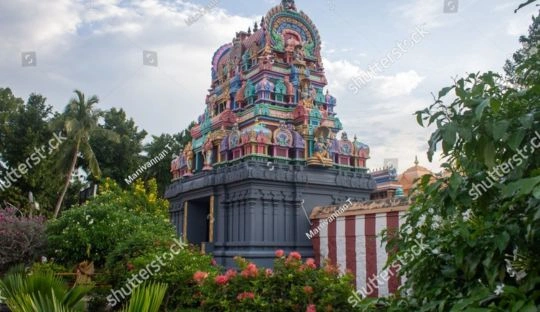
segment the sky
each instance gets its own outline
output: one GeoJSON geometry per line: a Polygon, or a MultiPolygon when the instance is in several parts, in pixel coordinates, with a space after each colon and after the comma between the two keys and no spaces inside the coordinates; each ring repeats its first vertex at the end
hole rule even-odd
{"type": "MultiPolygon", "coordinates": [[[[246,30],[281,1],[274,0],[32,0],[0,0],[0,87],[10,87],[17,97],[26,99],[32,93],[41,93],[56,110],[62,111],[76,89],[100,97],[100,109],[123,108],[139,127],[154,135],[180,132],[203,112],[206,95],[211,84],[210,69],[211,57],[220,46],[231,41],[237,31],[246,30]],[[144,51],[151,51],[144,64],[144,51]],[[185,23],[192,16],[192,23],[185,23]]],[[[372,169],[383,167],[384,159],[398,158],[400,172],[412,166],[416,155],[422,166],[439,172],[440,156],[429,163],[426,156],[428,138],[433,130],[419,127],[413,114],[433,103],[433,94],[453,83],[453,79],[475,72],[491,70],[501,72],[505,61],[520,47],[518,37],[526,33],[533,14],[538,14],[538,8],[533,5],[514,13],[521,0],[296,0],[296,7],[309,15],[317,27],[323,42],[322,54],[330,91],[338,99],[336,111],[350,139],[355,135],[372,149],[368,167],[372,169]],[[391,62],[380,60],[400,48],[399,58],[394,52],[391,62]]]]}

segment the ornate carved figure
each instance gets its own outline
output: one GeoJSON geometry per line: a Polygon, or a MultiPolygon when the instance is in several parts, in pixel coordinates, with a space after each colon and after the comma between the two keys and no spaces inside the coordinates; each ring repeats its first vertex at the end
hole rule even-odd
{"type": "Polygon", "coordinates": [[[279,51],[283,51],[284,49],[284,41],[282,35],[277,32],[274,30],[272,30],[271,34],[274,44],[274,49],[279,51]]]}
{"type": "Polygon", "coordinates": [[[296,6],[295,5],[294,0],[282,0],[282,5],[285,9],[290,10],[296,10],[296,6]]]}
{"type": "Polygon", "coordinates": [[[186,161],[186,165],[187,167],[185,176],[188,175],[192,175],[193,171],[193,164],[194,154],[191,141],[187,143],[187,144],[184,151],[184,156],[186,161]]]}
{"type": "Polygon", "coordinates": [[[328,148],[329,150],[329,145],[322,135],[320,135],[317,139],[317,140],[314,146],[314,157],[315,157],[322,163],[320,164],[324,164],[324,160],[329,158],[329,153],[328,148]]]}
{"type": "Polygon", "coordinates": [[[203,170],[207,171],[208,170],[212,170],[213,154],[213,144],[211,136],[208,136],[203,146],[203,150],[204,164],[203,170]]]}
{"type": "Polygon", "coordinates": [[[304,51],[305,57],[309,57],[312,58],[314,57],[314,53],[315,43],[310,40],[304,45],[304,51]]]}

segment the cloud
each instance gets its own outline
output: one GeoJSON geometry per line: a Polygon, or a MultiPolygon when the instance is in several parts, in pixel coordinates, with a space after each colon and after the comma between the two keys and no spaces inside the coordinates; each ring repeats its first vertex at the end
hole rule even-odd
{"type": "Polygon", "coordinates": [[[420,98],[412,94],[425,78],[413,70],[397,73],[393,75],[381,75],[376,77],[363,88],[359,94],[353,94],[347,87],[353,77],[357,76],[363,72],[360,67],[346,60],[333,60],[325,58],[323,60],[330,91],[338,100],[336,111],[343,124],[344,128],[351,138],[356,134],[359,140],[370,146],[372,158],[369,162],[369,167],[381,167],[385,158],[399,158],[403,170],[413,164],[414,158],[417,154],[422,164],[437,171],[440,162],[428,163],[426,156],[427,141],[432,130],[421,128],[416,122],[413,113],[430,105],[431,98],[427,96],[420,98]]]}
{"type": "Polygon", "coordinates": [[[186,23],[187,17],[200,11],[203,7],[187,2],[162,2],[155,0],[146,0],[134,2],[107,0],[94,1],[85,5],[60,0],[41,4],[23,2],[1,1],[0,6],[0,15],[0,30],[3,40],[0,50],[0,72],[10,73],[9,84],[20,97],[33,92],[43,93],[59,112],[71,97],[73,89],[80,89],[85,93],[98,95],[101,100],[100,107],[104,109],[111,107],[123,107],[139,126],[156,135],[158,131],[173,133],[181,131],[204,110],[206,93],[211,82],[210,71],[210,60],[218,47],[230,41],[237,30],[246,29],[259,17],[244,17],[232,15],[220,7],[210,10],[189,27],[186,23]],[[20,54],[22,49],[36,51],[38,66],[33,68],[20,68],[20,54]],[[142,50],[156,51],[158,56],[158,67],[143,66],[142,50]]]}
{"type": "Polygon", "coordinates": [[[410,69],[410,71],[398,73],[392,76],[382,76],[374,78],[374,83],[378,85],[375,90],[378,96],[382,98],[389,98],[410,95],[413,90],[417,88],[420,83],[426,78],[421,76],[415,71],[410,69]]]}

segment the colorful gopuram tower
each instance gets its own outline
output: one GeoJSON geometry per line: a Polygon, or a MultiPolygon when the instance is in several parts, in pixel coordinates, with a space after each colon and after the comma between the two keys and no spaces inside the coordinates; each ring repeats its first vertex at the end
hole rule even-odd
{"type": "Polygon", "coordinates": [[[204,111],[191,131],[193,139],[171,163],[173,182],[165,194],[171,203],[170,213],[179,235],[191,243],[201,244],[206,251],[211,252],[219,263],[226,266],[233,266],[233,256],[242,255],[262,265],[271,266],[275,249],[296,250],[307,256],[313,256],[312,244],[306,236],[310,226],[309,215],[314,206],[343,204],[349,199],[356,201],[369,200],[376,183],[367,172],[366,162],[369,157],[369,147],[343,132],[337,137],[343,126],[335,112],[337,101],[325,88],[327,84],[321,57],[321,40],[317,29],[305,12],[297,10],[293,0],[283,0],[280,5],[270,10],[259,24],[255,24],[253,30],[238,32],[232,42],[221,46],[213,55],[211,72],[212,80],[204,111]]]}

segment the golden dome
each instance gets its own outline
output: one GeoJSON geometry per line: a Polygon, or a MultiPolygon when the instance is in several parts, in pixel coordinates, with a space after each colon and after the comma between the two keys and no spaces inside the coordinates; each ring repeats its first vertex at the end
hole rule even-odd
{"type": "Polygon", "coordinates": [[[415,166],[409,168],[404,172],[398,176],[398,184],[402,185],[405,195],[409,195],[409,190],[414,187],[418,179],[425,175],[432,175],[433,173],[428,169],[424,167],[419,165],[418,159],[416,157],[415,162],[415,166]]]}

